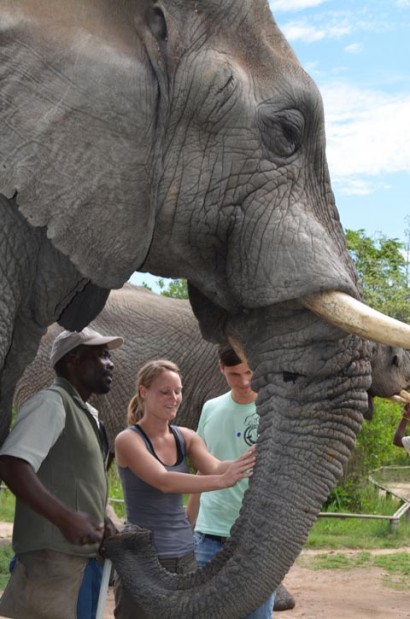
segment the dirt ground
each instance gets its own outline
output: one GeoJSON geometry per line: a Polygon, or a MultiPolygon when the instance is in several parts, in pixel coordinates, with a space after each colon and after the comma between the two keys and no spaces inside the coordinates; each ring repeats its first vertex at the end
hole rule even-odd
{"type": "MultiPolygon", "coordinates": [[[[386,573],[381,569],[376,568],[366,569],[360,568],[349,570],[338,569],[330,570],[312,570],[307,567],[302,567],[296,564],[292,568],[286,577],[284,583],[288,589],[295,597],[296,605],[293,610],[275,613],[275,619],[410,619],[410,582],[407,590],[394,590],[391,579],[386,579],[386,573]]],[[[104,619],[113,619],[113,595],[110,589],[107,599],[106,613],[104,619]]],[[[312,551],[302,551],[303,563],[308,563],[309,556],[316,554],[312,551]]],[[[399,550],[408,552],[410,558],[410,548],[404,548],[399,550]]],[[[346,551],[348,555],[355,551],[346,551]]],[[[396,550],[383,552],[400,552],[396,550]]],[[[321,549],[320,554],[325,553],[321,549]]]]}
{"type": "MultiPolygon", "coordinates": [[[[275,613],[275,619],[410,619],[410,582],[407,591],[394,590],[391,579],[386,579],[383,569],[374,568],[368,569],[360,568],[349,570],[340,569],[330,570],[314,570],[295,564],[286,577],[284,583],[288,589],[295,596],[296,604],[294,610],[275,613]]],[[[113,619],[113,595],[111,587],[108,593],[104,619],[113,619]]],[[[0,523],[0,539],[8,539],[11,534],[11,523],[0,523]]],[[[302,551],[303,563],[308,565],[308,558],[315,552],[311,551],[302,551]]],[[[410,554],[410,548],[405,548],[400,551],[406,551],[410,554]]],[[[346,553],[351,555],[353,550],[346,553]]]]}

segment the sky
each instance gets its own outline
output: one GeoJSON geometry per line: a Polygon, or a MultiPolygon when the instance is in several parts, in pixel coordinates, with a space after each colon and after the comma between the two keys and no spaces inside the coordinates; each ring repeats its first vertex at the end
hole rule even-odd
{"type": "MultiPolygon", "coordinates": [[[[276,22],[288,40],[302,65],[318,85],[324,104],[327,142],[327,157],[336,202],[344,229],[363,229],[372,237],[381,234],[404,241],[407,237],[406,230],[410,229],[410,0],[270,0],[269,3],[276,22]]],[[[155,288],[156,280],[144,274],[131,278],[134,283],[139,284],[145,281],[155,288]]]]}

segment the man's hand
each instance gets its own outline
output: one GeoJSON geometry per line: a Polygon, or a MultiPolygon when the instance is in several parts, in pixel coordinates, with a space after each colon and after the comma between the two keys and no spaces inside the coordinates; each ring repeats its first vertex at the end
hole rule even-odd
{"type": "Polygon", "coordinates": [[[88,514],[83,512],[78,512],[67,509],[53,522],[58,527],[65,538],[72,544],[81,545],[101,543],[104,533],[104,522],[98,522],[88,514]]]}
{"type": "Polygon", "coordinates": [[[104,520],[104,531],[103,538],[105,539],[110,537],[118,533],[118,529],[112,520],[107,516],[106,516],[104,520]]]}
{"type": "Polygon", "coordinates": [[[65,538],[71,543],[80,545],[100,543],[103,537],[104,529],[104,522],[98,522],[87,513],[77,512],[69,507],[49,492],[40,481],[30,464],[22,459],[10,456],[0,456],[0,475],[12,492],[32,509],[58,527],[65,538]]]}

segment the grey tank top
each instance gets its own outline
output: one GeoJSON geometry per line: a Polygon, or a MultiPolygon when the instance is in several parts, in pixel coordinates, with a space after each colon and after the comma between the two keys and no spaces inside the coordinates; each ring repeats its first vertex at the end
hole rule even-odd
{"type": "MultiPolygon", "coordinates": [[[[118,466],[119,474],[123,489],[127,516],[127,522],[138,525],[151,531],[153,536],[153,543],[160,557],[181,557],[193,551],[193,540],[192,529],[186,515],[183,505],[183,495],[163,492],[146,483],[139,478],[127,467],[118,466]]],[[[188,473],[189,469],[186,459],[186,449],[184,437],[177,426],[169,426],[174,436],[177,448],[177,462],[173,465],[165,465],[157,456],[150,440],[143,430],[136,423],[129,428],[142,436],[149,452],[169,471],[175,472],[188,473]]]]}

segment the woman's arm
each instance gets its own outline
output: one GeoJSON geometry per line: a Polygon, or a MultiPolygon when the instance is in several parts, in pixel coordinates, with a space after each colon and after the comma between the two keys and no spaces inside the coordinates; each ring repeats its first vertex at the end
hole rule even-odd
{"type": "MultiPolygon", "coordinates": [[[[117,464],[122,467],[127,467],[138,477],[150,485],[165,493],[199,493],[206,491],[221,489],[231,486],[241,479],[249,477],[253,474],[250,470],[255,462],[255,452],[248,452],[236,460],[223,467],[223,472],[201,475],[196,475],[169,471],[148,451],[142,438],[131,430],[125,430],[117,436],[115,443],[115,449],[117,464]]],[[[213,460],[219,461],[211,456],[213,460]]]]}
{"type": "MultiPolygon", "coordinates": [[[[205,475],[216,474],[220,475],[227,471],[230,466],[236,461],[232,460],[220,460],[210,453],[203,439],[195,432],[187,428],[179,428],[183,433],[185,440],[188,455],[193,466],[196,470],[205,475]]],[[[251,447],[243,456],[255,454],[255,447],[251,447]]]]}

